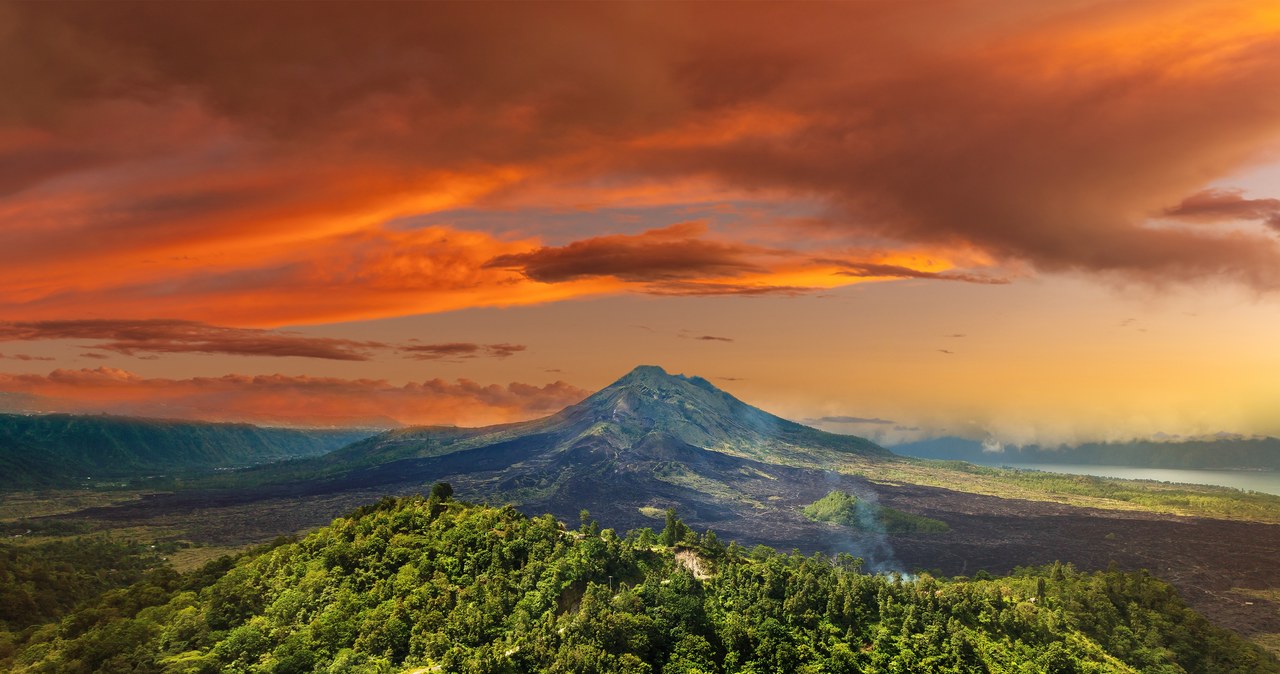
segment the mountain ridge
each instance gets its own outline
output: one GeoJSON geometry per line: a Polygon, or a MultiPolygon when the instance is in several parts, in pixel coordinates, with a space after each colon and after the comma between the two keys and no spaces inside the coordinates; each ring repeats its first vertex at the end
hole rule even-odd
{"type": "Polygon", "coordinates": [[[53,414],[34,415],[0,414],[0,488],[69,485],[91,480],[133,479],[155,474],[232,468],[298,457],[315,456],[346,445],[368,433],[360,430],[296,429],[260,427],[244,423],[222,423],[93,415],[53,414]]]}

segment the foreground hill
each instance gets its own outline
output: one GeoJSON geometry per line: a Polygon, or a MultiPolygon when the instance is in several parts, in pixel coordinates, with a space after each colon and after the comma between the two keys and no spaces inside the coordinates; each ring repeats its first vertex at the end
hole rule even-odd
{"type": "Polygon", "coordinates": [[[1280,438],[1223,438],[1169,441],[1140,440],[1110,443],[1085,443],[1073,446],[1046,447],[1037,445],[1009,446],[998,452],[986,451],[980,441],[956,437],[942,437],[893,446],[892,451],[901,455],[928,459],[959,460],[985,465],[1052,463],[1102,465],[1150,468],[1223,470],[1263,470],[1280,471],[1280,438]]]}
{"type": "Polygon", "coordinates": [[[573,533],[549,516],[530,518],[510,509],[472,506],[450,501],[442,484],[429,499],[383,500],[302,539],[184,576],[163,572],[67,616],[60,623],[8,636],[7,668],[15,672],[568,672],[587,673],[874,672],[1278,672],[1276,660],[1188,610],[1168,586],[1142,573],[1082,573],[1057,565],[988,581],[864,575],[854,557],[804,557],[723,545],[713,534],[697,535],[670,514],[661,536],[645,529],[622,537],[587,520],[573,533]]]}
{"type": "Polygon", "coordinates": [[[115,480],[178,472],[236,467],[290,458],[320,455],[370,435],[370,431],[348,430],[307,430],[257,427],[250,425],[61,414],[39,415],[0,415],[0,489],[81,484],[90,480],[115,480]]]}

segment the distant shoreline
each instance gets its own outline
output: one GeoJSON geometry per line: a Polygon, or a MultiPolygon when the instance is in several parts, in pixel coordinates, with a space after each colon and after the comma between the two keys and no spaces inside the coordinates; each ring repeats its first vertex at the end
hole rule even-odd
{"type": "Polygon", "coordinates": [[[1206,469],[1150,468],[1114,465],[1025,462],[1012,463],[991,461],[986,463],[972,462],[979,465],[1064,474],[1087,475],[1100,477],[1215,486],[1280,495],[1280,471],[1261,469],[1206,469]]]}

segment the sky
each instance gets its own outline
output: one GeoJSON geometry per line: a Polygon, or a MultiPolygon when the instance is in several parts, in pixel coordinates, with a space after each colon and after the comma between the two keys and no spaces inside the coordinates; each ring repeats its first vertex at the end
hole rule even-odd
{"type": "Polygon", "coordinates": [[[889,442],[948,433],[1011,442],[1060,442],[1211,433],[1280,434],[1280,66],[1280,7],[1269,0],[1127,1],[918,0],[838,3],[0,3],[0,275],[0,410],[122,414],[290,425],[491,424],[549,415],[644,363],[706,378],[749,403],[798,421],[889,442]]]}

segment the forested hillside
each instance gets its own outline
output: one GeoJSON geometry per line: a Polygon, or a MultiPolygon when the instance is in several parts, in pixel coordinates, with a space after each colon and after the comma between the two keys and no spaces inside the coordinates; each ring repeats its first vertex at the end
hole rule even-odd
{"type": "Polygon", "coordinates": [[[0,665],[16,672],[576,672],[580,673],[809,672],[1276,672],[1280,667],[1267,655],[1188,610],[1169,587],[1145,574],[1082,573],[1063,565],[1025,571],[1004,579],[945,579],[865,575],[856,557],[806,557],[723,544],[713,533],[696,534],[670,513],[662,534],[640,529],[623,537],[599,527],[585,515],[575,532],[548,516],[529,518],[508,507],[481,507],[451,501],[447,486],[439,485],[430,498],[386,499],[299,540],[183,576],[160,572],[65,616],[59,622],[6,635],[0,665]]]}
{"type": "Polygon", "coordinates": [[[60,414],[40,415],[5,415],[0,415],[0,489],[83,484],[89,478],[96,480],[129,478],[165,473],[243,466],[288,458],[319,455],[371,435],[374,431],[265,428],[249,425],[60,414]]]}

